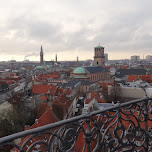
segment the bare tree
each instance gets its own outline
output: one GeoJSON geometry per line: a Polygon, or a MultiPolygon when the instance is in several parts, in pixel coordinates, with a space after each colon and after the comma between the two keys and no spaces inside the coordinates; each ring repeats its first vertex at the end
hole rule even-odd
{"type": "Polygon", "coordinates": [[[13,110],[9,111],[6,112],[8,113],[4,115],[0,115],[0,135],[1,137],[4,136],[24,130],[24,126],[27,125],[31,125],[33,124],[36,117],[36,114],[34,110],[29,107],[25,99],[24,99],[22,94],[16,94],[8,100],[12,104],[13,110]]]}

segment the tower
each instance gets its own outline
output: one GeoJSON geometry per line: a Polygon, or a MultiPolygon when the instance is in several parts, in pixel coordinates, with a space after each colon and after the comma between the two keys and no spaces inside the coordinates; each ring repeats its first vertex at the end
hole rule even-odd
{"type": "Polygon", "coordinates": [[[79,64],[79,60],[77,56],[77,67],[79,64]]]}
{"type": "Polygon", "coordinates": [[[43,65],[43,49],[41,45],[40,57],[40,65],[43,65]]]}
{"type": "Polygon", "coordinates": [[[57,53],[56,55],[56,64],[57,62],[57,53]]]}
{"type": "Polygon", "coordinates": [[[98,46],[94,47],[94,65],[97,66],[98,65],[104,67],[105,65],[105,60],[104,51],[104,47],[100,46],[99,44],[98,46]]]}

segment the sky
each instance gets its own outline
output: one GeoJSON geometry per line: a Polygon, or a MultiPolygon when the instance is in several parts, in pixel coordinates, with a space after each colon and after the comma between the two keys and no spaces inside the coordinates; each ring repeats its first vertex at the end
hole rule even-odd
{"type": "Polygon", "coordinates": [[[130,55],[139,55],[141,59],[147,55],[152,55],[152,8],[151,10],[152,0],[106,0],[44,0],[0,0],[0,61],[6,61],[14,59],[14,60],[21,61],[28,59],[31,61],[39,61],[40,48],[42,44],[44,54],[44,58],[46,61],[55,60],[55,56],[57,53],[58,60],[62,61],[71,60],[71,61],[76,60],[78,55],[79,60],[93,59],[94,53],[94,47],[100,44],[101,46],[105,47],[105,53],[107,53],[110,60],[119,59],[130,59],[130,55]]]}

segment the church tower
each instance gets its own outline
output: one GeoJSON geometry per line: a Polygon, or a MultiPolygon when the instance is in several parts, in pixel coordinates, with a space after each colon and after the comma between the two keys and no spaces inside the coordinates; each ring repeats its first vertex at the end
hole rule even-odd
{"type": "Polygon", "coordinates": [[[94,48],[94,65],[97,66],[99,65],[100,66],[104,67],[105,65],[105,60],[104,51],[104,47],[103,47],[99,45],[95,47],[94,48]]]}
{"type": "Polygon", "coordinates": [[[40,65],[43,65],[43,49],[41,45],[40,57],[40,65]]]}

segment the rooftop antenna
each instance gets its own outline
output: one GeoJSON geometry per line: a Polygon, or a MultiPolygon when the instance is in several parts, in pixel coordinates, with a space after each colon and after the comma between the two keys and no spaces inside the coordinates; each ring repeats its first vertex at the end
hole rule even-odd
{"type": "Polygon", "coordinates": [[[143,55],[143,61],[144,59],[144,53],[143,55]]]}

